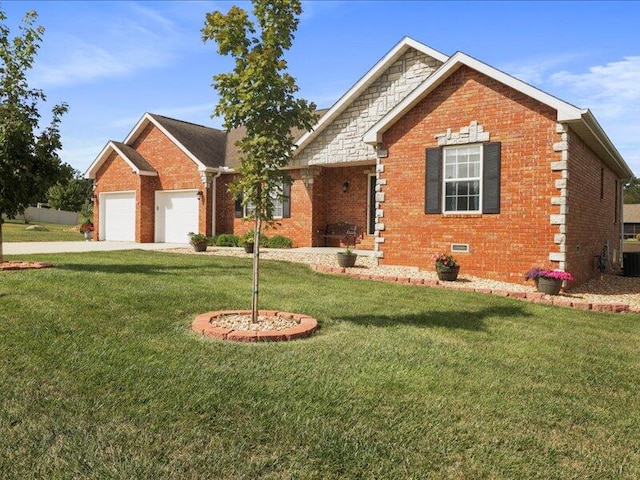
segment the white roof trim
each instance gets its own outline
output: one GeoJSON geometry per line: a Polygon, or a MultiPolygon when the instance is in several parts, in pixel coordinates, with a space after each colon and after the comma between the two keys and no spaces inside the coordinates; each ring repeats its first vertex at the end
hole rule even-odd
{"type": "Polygon", "coordinates": [[[141,170],[132,162],[122,150],[117,147],[113,141],[109,141],[85,173],[83,178],[91,179],[95,178],[97,171],[108,158],[111,151],[117,153],[132,169],[133,173],[146,176],[158,176],[158,173],[154,171],[141,170]]]}
{"type": "Polygon", "coordinates": [[[584,126],[587,131],[585,141],[592,146],[596,145],[598,150],[610,160],[622,176],[632,177],[633,173],[591,112],[587,109],[581,109],[559,99],[461,52],[457,52],[435,72],[367,131],[362,138],[365,143],[374,145],[382,142],[382,137],[385,131],[442,83],[447,78],[459,68],[465,65],[518,91],[556,110],[557,122],[584,126]]]}
{"type": "Polygon", "coordinates": [[[382,139],[382,134],[421,100],[438,86],[461,66],[465,65],[506,85],[557,110],[558,121],[568,121],[581,118],[583,111],[576,107],[542,91],[524,82],[461,52],[457,52],[419,86],[368,130],[362,137],[364,142],[370,144],[380,143],[382,139]]]}
{"type": "Polygon", "coordinates": [[[417,50],[441,62],[446,62],[449,57],[409,37],[405,37],[397,44],[345,93],[319,120],[312,130],[306,133],[298,139],[297,147],[293,152],[293,156],[295,156],[341,113],[388,68],[410,48],[417,50]]]}
{"type": "Polygon", "coordinates": [[[123,143],[129,145],[131,141],[135,141],[142,132],[149,122],[152,123],[186,155],[197,165],[199,170],[204,170],[208,167],[196,157],[183,145],[176,139],[158,122],[147,111],[126,138],[123,143]]]}

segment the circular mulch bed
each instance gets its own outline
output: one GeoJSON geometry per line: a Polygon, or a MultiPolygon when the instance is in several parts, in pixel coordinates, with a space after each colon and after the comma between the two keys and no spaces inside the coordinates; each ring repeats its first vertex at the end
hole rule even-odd
{"type": "Polygon", "coordinates": [[[17,270],[32,269],[36,269],[49,268],[54,266],[50,263],[40,262],[14,261],[13,261],[7,261],[0,263],[0,270],[17,270]]]}
{"type": "Polygon", "coordinates": [[[259,310],[259,316],[258,323],[251,324],[251,310],[233,310],[231,311],[213,311],[198,315],[192,323],[192,328],[196,333],[219,340],[243,342],[277,342],[295,340],[309,337],[318,327],[317,321],[313,318],[305,315],[286,312],[259,310]]]}

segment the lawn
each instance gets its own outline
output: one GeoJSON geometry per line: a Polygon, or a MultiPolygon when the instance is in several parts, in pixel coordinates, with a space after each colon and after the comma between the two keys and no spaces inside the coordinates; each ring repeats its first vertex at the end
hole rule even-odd
{"type": "Polygon", "coordinates": [[[68,231],[74,226],[68,225],[57,224],[42,222],[37,222],[38,225],[44,228],[44,230],[25,230],[28,227],[36,223],[26,224],[22,221],[14,220],[7,220],[2,226],[3,242],[35,242],[58,241],[85,241],[84,237],[80,233],[68,231]]]}
{"type": "Polygon", "coordinates": [[[247,308],[250,294],[250,262],[244,259],[134,251],[41,256],[36,259],[55,262],[57,269],[0,273],[0,471],[3,479],[44,478],[227,478],[231,479],[384,478],[640,478],[640,319],[636,316],[587,312],[526,303],[502,297],[374,282],[319,274],[301,265],[263,262],[262,308],[306,313],[318,319],[322,328],[313,338],[291,343],[246,345],[212,341],[191,333],[190,322],[199,313],[216,309],[247,308]]]}

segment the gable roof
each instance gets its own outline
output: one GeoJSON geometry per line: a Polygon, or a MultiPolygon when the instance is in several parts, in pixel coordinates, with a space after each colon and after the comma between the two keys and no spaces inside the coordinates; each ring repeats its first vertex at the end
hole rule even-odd
{"type": "Polygon", "coordinates": [[[382,58],[341,97],[319,120],[313,129],[300,137],[297,147],[293,153],[294,156],[301,152],[305,146],[311,142],[322,131],[329,125],[356,99],[388,68],[411,48],[421,52],[441,62],[445,62],[449,57],[409,37],[405,37],[397,44],[382,58]]]}
{"type": "MultiPolygon", "coordinates": [[[[164,132],[172,141],[201,167],[208,168],[217,168],[225,165],[226,134],[224,131],[155,114],[147,114],[154,124],[164,132]]],[[[133,139],[131,137],[134,132],[124,141],[129,144],[133,139]]]]}
{"type": "Polygon", "coordinates": [[[113,141],[109,141],[89,168],[85,174],[85,178],[94,179],[100,166],[110,157],[113,152],[120,156],[132,169],[133,172],[139,175],[156,176],[158,175],[157,171],[134,149],[124,143],[113,141]]]}
{"type": "Polygon", "coordinates": [[[580,137],[622,178],[632,177],[633,173],[592,114],[588,109],[580,109],[495,68],[461,52],[457,52],[413,91],[393,108],[366,132],[362,138],[364,142],[374,145],[382,142],[382,136],[390,127],[462,66],[467,66],[532,98],[556,110],[558,123],[568,123],[580,137]]]}
{"type": "Polygon", "coordinates": [[[131,146],[149,124],[153,124],[155,126],[195,163],[200,171],[210,171],[224,168],[226,151],[226,133],[220,130],[155,114],[145,113],[123,142],[110,141],[97,157],[85,173],[85,178],[94,178],[99,168],[108,158],[112,150],[116,151],[132,168],[135,173],[157,175],[157,173],[144,157],[131,146]]]}

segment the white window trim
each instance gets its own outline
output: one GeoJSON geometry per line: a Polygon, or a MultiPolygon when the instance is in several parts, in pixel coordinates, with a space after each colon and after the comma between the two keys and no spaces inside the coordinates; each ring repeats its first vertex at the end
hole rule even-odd
{"type": "Polygon", "coordinates": [[[443,147],[441,163],[442,175],[442,195],[441,202],[443,214],[482,214],[483,196],[483,178],[484,156],[484,151],[482,142],[476,144],[454,145],[443,147]],[[479,181],[479,199],[478,210],[446,210],[446,186],[447,182],[446,173],[446,151],[449,150],[464,148],[474,148],[475,146],[479,149],[480,162],[479,177],[473,177],[457,178],[451,181],[461,182],[464,181],[479,181]]]}
{"type": "MultiPolygon", "coordinates": [[[[281,215],[275,215],[274,213],[273,219],[275,220],[284,219],[284,200],[281,196],[272,197],[272,203],[276,201],[280,203],[281,215]]],[[[243,206],[243,216],[247,217],[251,214],[248,203],[243,206]]],[[[279,195],[282,195],[284,190],[284,185],[279,183],[279,187],[281,191],[279,195]]],[[[274,210],[275,213],[275,207],[274,210]]]]}

